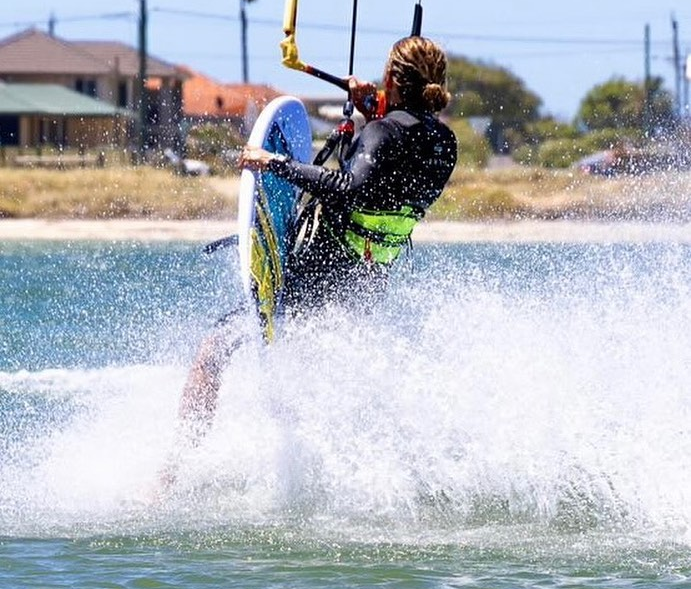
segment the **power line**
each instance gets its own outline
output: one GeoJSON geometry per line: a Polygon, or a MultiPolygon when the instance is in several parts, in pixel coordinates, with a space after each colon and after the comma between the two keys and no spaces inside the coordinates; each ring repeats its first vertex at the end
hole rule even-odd
{"type": "Polygon", "coordinates": [[[239,16],[232,16],[228,14],[214,13],[210,13],[198,11],[163,8],[154,6],[148,10],[152,13],[156,13],[167,14],[175,16],[193,17],[196,18],[209,20],[228,21],[239,22],[239,16]]]}
{"type": "MultiPolygon", "coordinates": [[[[430,35],[440,38],[488,42],[575,45],[598,45],[627,46],[640,48],[642,40],[638,39],[571,37],[511,36],[457,32],[444,32],[436,31],[430,35]]],[[[177,16],[193,17],[202,19],[235,22],[239,22],[239,17],[226,14],[153,7],[150,11],[177,16]]],[[[349,26],[330,23],[318,23],[306,21],[300,23],[300,28],[314,30],[348,32],[349,26]]],[[[400,35],[400,30],[375,27],[360,27],[357,34],[386,35],[400,35]]],[[[264,19],[252,18],[252,25],[268,26],[278,29],[283,22],[275,19],[264,19]]],[[[657,41],[656,44],[666,44],[666,41],[657,41]]]]}
{"type": "MultiPolygon", "coordinates": [[[[439,39],[500,44],[505,43],[514,44],[590,46],[619,47],[623,48],[640,49],[641,39],[586,37],[515,36],[469,33],[456,31],[452,32],[434,31],[429,34],[439,39]]],[[[194,18],[222,23],[240,23],[240,18],[236,15],[191,10],[173,9],[161,7],[151,7],[148,12],[178,17],[194,18]]],[[[54,23],[70,23],[100,20],[136,20],[137,15],[130,11],[77,15],[63,17],[53,16],[54,23]]],[[[299,24],[302,29],[315,30],[326,32],[349,32],[349,26],[330,23],[307,22],[299,24]]],[[[46,23],[48,19],[32,19],[34,20],[0,22],[0,28],[24,28],[46,23]]],[[[357,33],[364,35],[398,35],[401,31],[377,27],[361,27],[357,33]]],[[[267,19],[253,18],[251,22],[253,26],[264,26],[278,29],[283,23],[276,19],[267,19]]],[[[652,45],[668,46],[668,41],[654,41],[652,45]]]]}
{"type": "MultiPolygon", "coordinates": [[[[117,12],[115,13],[106,13],[83,15],[63,17],[54,17],[54,22],[80,22],[100,20],[134,20],[135,14],[131,12],[117,12]]],[[[0,28],[23,28],[35,26],[39,24],[43,24],[49,19],[34,19],[23,21],[12,21],[0,22],[0,28]]]]}
{"type": "Polygon", "coordinates": [[[571,45],[590,45],[640,47],[641,40],[603,38],[571,37],[539,37],[517,36],[489,35],[482,35],[466,33],[448,33],[438,32],[434,35],[440,38],[466,40],[480,42],[505,43],[530,44],[571,45]]]}
{"type": "MultiPolygon", "coordinates": [[[[540,51],[516,52],[506,55],[507,58],[528,59],[537,58],[541,59],[567,56],[580,56],[584,55],[584,50],[580,49],[567,50],[567,49],[558,51],[540,51]]],[[[640,53],[640,48],[620,48],[618,49],[595,49],[586,51],[587,55],[621,55],[626,54],[628,55],[640,53]]],[[[495,53],[495,57],[502,57],[502,53],[495,53]]]]}
{"type": "MultiPolygon", "coordinates": [[[[507,57],[516,58],[537,58],[571,56],[581,56],[585,53],[580,49],[575,49],[571,50],[566,49],[559,51],[531,51],[507,54],[507,57]]],[[[180,52],[172,51],[171,55],[177,55],[195,58],[212,59],[239,59],[242,55],[231,52],[198,52],[186,50],[180,52]]],[[[588,55],[599,55],[632,54],[639,53],[636,49],[622,48],[620,49],[606,49],[592,50],[587,52],[588,55]]],[[[370,55],[361,53],[358,56],[358,62],[383,62],[382,54],[376,54],[370,55]]],[[[331,62],[344,61],[346,58],[342,55],[320,53],[319,60],[323,62],[331,62]]],[[[277,57],[277,52],[263,54],[254,52],[253,60],[271,60],[275,61],[277,57]]],[[[663,57],[656,55],[652,57],[661,58],[663,57]]]]}
{"type": "Polygon", "coordinates": [[[106,13],[91,15],[64,17],[56,20],[59,22],[79,22],[95,20],[135,20],[136,16],[134,12],[115,12],[113,13],[106,13]]]}

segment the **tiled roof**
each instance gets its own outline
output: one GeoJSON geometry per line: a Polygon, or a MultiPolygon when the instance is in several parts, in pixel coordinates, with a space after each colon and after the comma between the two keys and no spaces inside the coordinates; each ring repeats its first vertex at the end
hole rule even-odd
{"type": "Polygon", "coordinates": [[[0,41],[0,74],[55,74],[98,75],[110,73],[107,63],[82,50],[70,43],[48,35],[35,29],[29,29],[6,38],[0,41]]]}
{"type": "MultiPolygon", "coordinates": [[[[70,44],[92,55],[108,65],[109,71],[113,71],[117,66],[119,73],[126,76],[135,77],[139,72],[139,51],[134,48],[119,42],[105,41],[75,41],[70,44]]],[[[147,76],[156,77],[181,77],[174,66],[154,57],[147,55],[147,76]]]]}
{"type": "Polygon", "coordinates": [[[189,116],[234,117],[243,117],[249,109],[255,108],[259,111],[274,98],[280,95],[278,91],[268,85],[238,84],[224,84],[186,68],[178,68],[189,76],[183,85],[183,109],[185,114],[189,116]]]}
{"type": "MultiPolygon", "coordinates": [[[[139,71],[139,55],[138,50],[122,43],[107,41],[69,41],[51,36],[37,29],[29,29],[0,40],[0,74],[60,74],[97,76],[111,74],[117,66],[121,74],[131,77],[137,76],[139,71]]],[[[156,77],[181,77],[174,66],[149,55],[147,59],[147,76],[156,77]]]]}

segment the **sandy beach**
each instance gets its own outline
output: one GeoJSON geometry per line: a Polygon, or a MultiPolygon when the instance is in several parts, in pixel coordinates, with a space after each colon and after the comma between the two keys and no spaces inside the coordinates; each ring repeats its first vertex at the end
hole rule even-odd
{"type": "MultiPolygon", "coordinates": [[[[555,220],[551,221],[522,221],[479,223],[439,222],[421,222],[413,234],[414,241],[447,243],[456,242],[523,242],[527,243],[552,242],[576,243],[585,242],[601,243],[620,242],[642,243],[647,242],[668,242],[691,243],[691,224],[627,222],[608,222],[555,220]]],[[[237,227],[234,220],[195,220],[185,221],[136,219],[90,220],[0,219],[0,240],[56,240],[157,241],[168,240],[209,242],[236,233],[237,227]]]]}

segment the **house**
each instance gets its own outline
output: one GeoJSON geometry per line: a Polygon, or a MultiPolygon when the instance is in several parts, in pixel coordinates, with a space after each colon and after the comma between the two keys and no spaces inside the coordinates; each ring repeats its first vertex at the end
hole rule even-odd
{"type": "Polygon", "coordinates": [[[126,131],[127,113],[110,104],[81,94],[56,84],[6,83],[0,81],[0,146],[36,146],[45,145],[74,146],[81,149],[109,144],[117,145],[123,143],[126,131]]]}
{"type": "MultiPolygon", "coordinates": [[[[113,135],[97,130],[93,133],[81,132],[78,136],[70,131],[75,126],[88,127],[89,109],[83,112],[67,107],[57,112],[36,109],[28,104],[24,110],[16,106],[11,109],[0,102],[0,137],[5,145],[33,146],[47,144],[69,147],[94,147],[104,140],[113,145],[127,145],[136,140],[137,111],[140,103],[138,95],[139,54],[136,49],[117,42],[91,41],[69,41],[55,37],[36,29],[29,29],[0,40],[0,80],[9,88],[21,83],[12,91],[31,92],[34,96],[43,95],[41,102],[45,105],[55,98],[56,86],[62,87],[73,93],[74,102],[86,107],[86,103],[77,99],[79,95],[111,107],[112,111],[99,114],[101,126],[108,117],[113,129],[113,135]],[[122,133],[115,133],[116,128],[124,128],[122,133]]],[[[148,55],[146,61],[147,80],[157,80],[157,89],[147,92],[147,144],[152,147],[175,147],[180,143],[179,126],[182,115],[182,84],[186,76],[172,65],[148,55]]],[[[71,102],[63,92],[62,99],[67,103],[71,102]]]]}
{"type": "MultiPolygon", "coordinates": [[[[185,128],[189,128],[205,123],[228,124],[242,136],[249,135],[255,120],[263,108],[272,100],[282,94],[271,86],[260,84],[244,84],[222,83],[181,65],[179,69],[186,77],[183,87],[183,107],[185,128]]],[[[313,99],[304,98],[304,103],[310,115],[310,121],[313,133],[317,136],[326,136],[343,116],[343,102],[333,98],[313,99]],[[329,108],[336,114],[326,112],[329,108]]]]}
{"type": "MultiPolygon", "coordinates": [[[[4,91],[0,92],[0,146],[38,147],[42,145],[84,149],[107,145],[132,148],[138,144],[140,123],[139,101],[139,52],[124,43],[108,41],[69,41],[35,29],[28,29],[0,40],[0,85],[4,84],[4,91]]],[[[178,154],[184,154],[188,130],[207,124],[220,127],[217,137],[231,136],[239,140],[248,135],[259,112],[281,92],[267,85],[222,83],[189,68],[167,63],[149,55],[146,60],[146,146],[161,151],[167,148],[178,154]]],[[[316,134],[324,134],[325,125],[314,112],[312,118],[316,134]]]]}
{"type": "Polygon", "coordinates": [[[186,77],[183,87],[183,109],[185,121],[188,127],[204,123],[222,123],[229,124],[244,135],[248,134],[259,112],[272,100],[280,95],[278,91],[268,85],[246,84],[235,84],[221,83],[207,76],[183,66],[178,68],[186,77]]]}
{"type": "MultiPolygon", "coordinates": [[[[153,147],[178,147],[180,142],[180,124],[183,116],[182,101],[182,88],[186,75],[176,66],[150,56],[146,57],[146,79],[148,133],[147,144],[153,147]]],[[[139,54],[138,50],[122,43],[109,41],[79,41],[72,44],[106,63],[115,76],[110,90],[105,99],[120,107],[136,109],[138,105],[137,90],[137,82],[139,75],[139,54]]]]}

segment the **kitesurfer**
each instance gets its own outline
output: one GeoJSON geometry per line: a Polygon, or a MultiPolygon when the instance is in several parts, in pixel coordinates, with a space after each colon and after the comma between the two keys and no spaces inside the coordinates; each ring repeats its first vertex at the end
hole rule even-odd
{"type": "Polygon", "coordinates": [[[386,115],[376,118],[376,109],[369,99],[376,93],[376,86],[350,79],[351,95],[356,106],[369,120],[345,157],[346,169],[341,170],[306,164],[253,147],[245,147],[241,160],[242,166],[255,170],[269,170],[313,195],[320,208],[314,235],[300,249],[287,274],[286,300],[289,306],[313,306],[324,301],[352,302],[354,292],[359,302],[363,299],[362,292],[381,291],[392,263],[406,245],[416,223],[439,196],[455,165],[457,150],[454,134],[436,116],[448,103],[449,97],[446,88],[446,58],[442,48],[425,37],[411,36],[398,41],[391,50],[384,75],[386,115]]]}
{"type": "MultiPolygon", "coordinates": [[[[303,312],[328,302],[351,304],[371,303],[384,288],[391,265],[408,243],[415,225],[440,195],[456,163],[457,149],[455,134],[437,117],[451,99],[446,88],[447,58],[438,44],[424,37],[412,36],[399,40],[391,49],[384,73],[384,92],[377,109],[371,98],[377,93],[374,85],[351,77],[349,83],[351,100],[368,121],[345,155],[345,169],[334,169],[295,161],[258,148],[246,147],[241,156],[241,166],[251,170],[268,170],[310,193],[315,198],[310,236],[298,249],[286,272],[286,307],[289,312],[298,309],[303,312]]],[[[229,315],[203,344],[190,374],[181,400],[180,417],[195,441],[206,431],[214,415],[223,369],[242,340],[236,320],[229,315]]]]}

